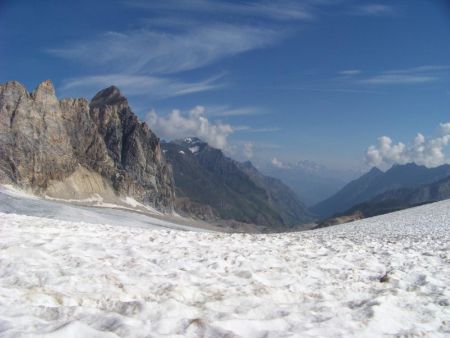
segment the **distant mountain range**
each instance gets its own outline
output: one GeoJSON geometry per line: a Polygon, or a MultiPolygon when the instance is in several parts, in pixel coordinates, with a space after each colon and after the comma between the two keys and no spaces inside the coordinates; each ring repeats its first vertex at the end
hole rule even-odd
{"type": "Polygon", "coordinates": [[[446,177],[433,183],[423,185],[417,188],[404,188],[388,191],[373,198],[366,202],[356,205],[342,214],[347,215],[359,213],[362,218],[370,217],[420,205],[450,198],[450,177],[446,177]]]}
{"type": "Polygon", "coordinates": [[[330,169],[323,165],[312,161],[304,160],[293,164],[288,164],[280,166],[270,165],[260,169],[267,175],[278,178],[287,184],[301,199],[308,206],[312,206],[330,196],[338,191],[348,182],[358,176],[357,172],[330,169]]]}
{"type": "Polygon", "coordinates": [[[384,173],[375,167],[370,171],[359,178],[349,183],[336,194],[312,207],[311,210],[321,218],[326,218],[339,215],[348,215],[357,211],[361,211],[365,216],[396,210],[417,204],[425,203],[426,202],[446,198],[447,194],[447,181],[450,174],[450,165],[444,165],[433,168],[429,168],[411,163],[403,165],[395,165],[384,173]]]}
{"type": "Polygon", "coordinates": [[[180,213],[208,220],[215,219],[235,220],[242,222],[270,226],[295,226],[309,221],[313,219],[306,207],[299,199],[296,194],[279,180],[262,175],[250,162],[240,163],[225,156],[221,150],[214,148],[197,138],[188,138],[161,144],[167,161],[172,165],[176,192],[176,208],[180,213]]]}

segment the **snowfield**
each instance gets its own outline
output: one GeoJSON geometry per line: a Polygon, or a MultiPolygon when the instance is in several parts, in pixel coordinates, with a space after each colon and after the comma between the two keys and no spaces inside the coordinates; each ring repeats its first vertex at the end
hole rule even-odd
{"type": "Polygon", "coordinates": [[[0,337],[241,337],[450,337],[450,200],[343,225],[306,232],[264,235],[207,233],[132,226],[133,220],[123,226],[80,222],[76,216],[70,221],[0,212],[0,337]]]}

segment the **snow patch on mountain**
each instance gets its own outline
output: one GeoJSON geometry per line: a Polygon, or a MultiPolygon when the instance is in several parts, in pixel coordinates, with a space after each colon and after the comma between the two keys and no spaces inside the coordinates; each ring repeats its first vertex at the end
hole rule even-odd
{"type": "Polygon", "coordinates": [[[190,152],[194,154],[198,153],[199,149],[199,146],[193,146],[195,147],[191,147],[189,148],[190,152]]]}

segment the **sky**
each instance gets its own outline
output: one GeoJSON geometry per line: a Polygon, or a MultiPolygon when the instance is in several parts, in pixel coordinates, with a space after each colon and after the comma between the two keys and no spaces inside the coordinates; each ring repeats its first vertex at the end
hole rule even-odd
{"type": "Polygon", "coordinates": [[[410,162],[432,166],[450,162],[446,148],[450,140],[450,65],[450,5],[448,1],[430,0],[367,1],[357,0],[249,1],[176,0],[152,1],[137,0],[65,1],[0,0],[0,83],[15,79],[32,90],[43,80],[52,79],[59,97],[93,97],[96,91],[115,84],[128,99],[133,111],[163,139],[198,136],[238,160],[251,159],[255,164],[283,166],[306,160],[323,164],[331,168],[360,170],[374,165],[381,167],[410,162]]]}

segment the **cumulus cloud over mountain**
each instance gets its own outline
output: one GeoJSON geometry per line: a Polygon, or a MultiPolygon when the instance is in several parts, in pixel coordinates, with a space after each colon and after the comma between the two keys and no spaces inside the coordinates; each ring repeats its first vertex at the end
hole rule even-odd
{"type": "Polygon", "coordinates": [[[378,139],[378,144],[370,146],[366,152],[366,159],[369,165],[380,167],[396,164],[403,164],[413,162],[420,165],[424,165],[428,167],[433,167],[450,162],[450,158],[445,153],[445,149],[449,142],[450,138],[450,123],[440,123],[440,135],[433,138],[427,138],[419,132],[409,146],[401,142],[395,143],[389,136],[383,136],[378,139]]]}
{"type": "Polygon", "coordinates": [[[212,146],[219,149],[226,150],[228,145],[228,136],[233,133],[233,129],[231,125],[219,122],[215,122],[209,121],[205,114],[205,108],[202,106],[197,106],[185,114],[178,110],[174,110],[166,117],[160,116],[154,111],[149,112],[147,115],[147,121],[150,127],[158,133],[162,138],[173,139],[182,138],[190,136],[194,136],[203,140],[212,146]]]}

